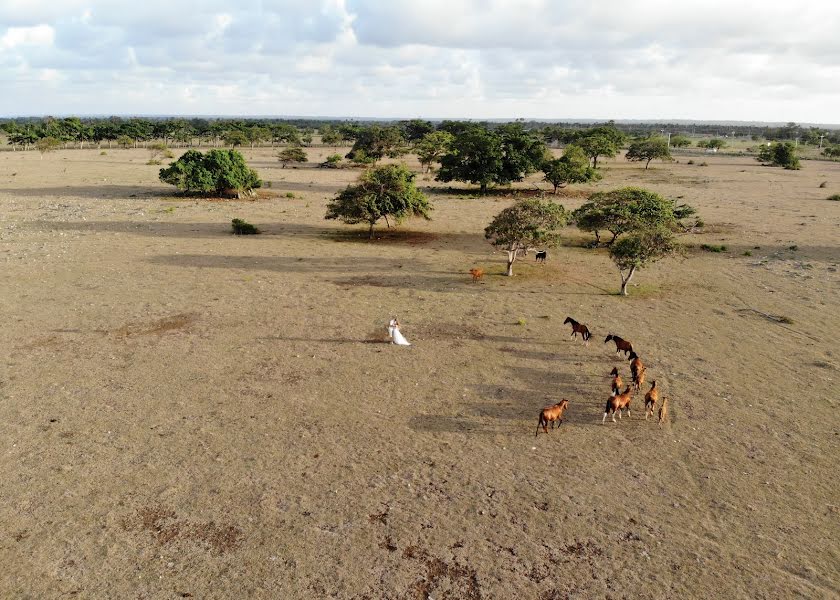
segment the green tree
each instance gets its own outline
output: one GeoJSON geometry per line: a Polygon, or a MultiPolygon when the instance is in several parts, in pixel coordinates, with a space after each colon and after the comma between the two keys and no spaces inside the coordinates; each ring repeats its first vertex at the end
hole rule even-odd
{"type": "Polygon", "coordinates": [[[584,183],[600,179],[601,175],[598,171],[589,165],[589,160],[582,149],[574,145],[570,145],[565,148],[563,156],[545,161],[541,169],[544,174],[543,180],[550,183],[554,186],[554,193],[557,194],[560,187],[564,187],[570,183],[584,183]]]}
{"type": "Polygon", "coordinates": [[[434,125],[429,121],[418,119],[414,119],[409,121],[404,121],[400,123],[404,136],[408,142],[413,143],[418,142],[430,133],[435,131],[434,125]]]}
{"type": "Polygon", "coordinates": [[[485,237],[495,246],[508,252],[506,276],[513,276],[513,265],[519,253],[527,253],[528,249],[544,248],[554,246],[559,242],[559,230],[566,224],[567,214],[562,205],[534,198],[517,201],[515,204],[501,211],[485,229],[485,237]]]}
{"type": "Polygon", "coordinates": [[[341,143],[343,139],[341,133],[330,125],[323,125],[320,129],[322,143],[329,146],[336,147],[341,143]]]}
{"type": "Polygon", "coordinates": [[[59,140],[50,136],[49,136],[38,139],[35,145],[40,154],[42,159],[45,153],[53,152],[59,148],[61,144],[59,140]]]}
{"type": "Polygon", "coordinates": [[[179,189],[189,193],[230,195],[235,193],[239,197],[243,195],[252,195],[253,189],[261,187],[262,183],[256,172],[248,167],[242,154],[235,150],[213,149],[204,154],[197,150],[189,150],[168,167],[160,170],[161,181],[175,186],[179,189]]]}
{"type": "Polygon", "coordinates": [[[436,177],[439,181],[447,182],[455,180],[479,184],[482,194],[486,194],[489,184],[505,185],[515,181],[521,181],[527,175],[539,169],[546,157],[546,148],[543,140],[535,132],[527,131],[519,123],[511,123],[492,131],[481,125],[473,124],[456,124],[454,138],[449,151],[440,158],[441,167],[436,177]]]}
{"type": "Polygon", "coordinates": [[[840,146],[827,146],[823,151],[823,155],[832,158],[840,158],[840,146]]]}
{"type": "Polygon", "coordinates": [[[672,161],[673,159],[670,153],[667,140],[663,138],[651,138],[634,142],[630,145],[625,157],[629,161],[646,161],[645,169],[647,170],[650,162],[654,159],[660,159],[664,161],[672,161]]]}
{"type": "Polygon", "coordinates": [[[591,196],[587,202],[573,212],[572,217],[579,229],[595,233],[596,243],[600,243],[600,231],[608,231],[614,235],[607,245],[612,245],[619,235],[638,229],[662,226],[675,228],[677,224],[674,214],[674,203],[653,192],[640,188],[627,187],[605,192],[599,192],[591,196]]]}
{"type": "Polygon", "coordinates": [[[306,152],[301,147],[291,147],[285,149],[278,153],[278,158],[284,169],[290,163],[296,162],[297,163],[305,163],[308,159],[306,152]]]}
{"type": "Polygon", "coordinates": [[[223,138],[225,145],[235,148],[244,145],[249,141],[246,133],[240,130],[232,129],[225,132],[223,138]]]}
{"type": "Polygon", "coordinates": [[[682,148],[687,147],[691,145],[691,140],[685,136],[678,135],[676,136],[672,136],[670,142],[670,146],[677,148],[682,148]]]}
{"type": "Polygon", "coordinates": [[[415,176],[403,164],[372,167],[361,174],[357,183],[348,186],[331,200],[327,208],[326,219],[339,219],[348,224],[369,223],[369,239],[373,238],[374,225],[383,217],[390,228],[391,220],[398,224],[408,217],[415,216],[427,219],[432,208],[428,200],[416,187],[414,182],[415,176]]]}
{"type": "Polygon", "coordinates": [[[415,143],[414,149],[425,172],[429,172],[433,163],[438,162],[442,156],[448,152],[455,137],[451,133],[444,131],[433,131],[424,135],[420,140],[415,143]]]}
{"type": "Polygon", "coordinates": [[[790,142],[781,142],[763,146],[760,148],[757,160],[762,163],[785,168],[791,170],[797,170],[801,168],[795,145],[790,142]]]}
{"type": "Polygon", "coordinates": [[[408,153],[408,147],[400,129],[396,127],[383,127],[376,125],[372,125],[359,131],[353,146],[345,157],[353,161],[358,154],[375,163],[385,156],[395,158],[408,153]]]}
{"type": "Polygon", "coordinates": [[[726,146],[726,142],[723,139],[713,138],[708,140],[702,140],[697,143],[697,147],[701,148],[708,149],[716,150],[721,149],[726,146]]]}
{"type": "Polygon", "coordinates": [[[599,157],[614,157],[618,152],[620,146],[615,140],[601,134],[592,134],[578,139],[576,143],[592,161],[592,167],[597,169],[597,161],[599,157]]]}
{"type": "Polygon", "coordinates": [[[610,247],[610,257],[618,268],[621,279],[621,294],[626,296],[628,284],[637,270],[668,256],[676,255],[678,248],[673,233],[669,228],[660,226],[635,230],[610,247]]]}

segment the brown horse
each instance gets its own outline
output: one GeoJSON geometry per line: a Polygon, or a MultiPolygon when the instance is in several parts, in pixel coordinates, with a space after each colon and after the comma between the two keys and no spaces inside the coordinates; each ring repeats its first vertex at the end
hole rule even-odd
{"type": "Polygon", "coordinates": [[[620,391],[623,381],[616,366],[610,373],[613,377],[611,385],[611,389],[613,393],[617,395],[620,391]]]}
{"type": "Polygon", "coordinates": [[[553,430],[555,426],[555,422],[558,422],[558,427],[563,421],[563,415],[568,406],[568,400],[563,399],[561,402],[551,406],[543,408],[540,413],[536,430],[535,437],[538,437],[539,428],[542,427],[547,435],[548,434],[548,430],[547,426],[550,421],[553,430]]]}
{"type": "Polygon", "coordinates": [[[572,327],[572,333],[571,337],[575,337],[579,334],[581,334],[583,340],[588,344],[589,339],[591,338],[591,334],[586,325],[580,323],[568,316],[563,323],[564,324],[570,323],[572,327]]]}
{"type": "Polygon", "coordinates": [[[625,352],[625,356],[633,352],[632,344],[628,341],[618,336],[612,334],[608,334],[606,338],[604,343],[607,343],[612,340],[616,346],[616,353],[625,352]]]}

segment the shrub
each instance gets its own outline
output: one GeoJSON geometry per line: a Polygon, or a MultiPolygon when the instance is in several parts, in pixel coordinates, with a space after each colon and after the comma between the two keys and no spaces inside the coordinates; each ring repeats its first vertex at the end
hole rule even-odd
{"type": "Polygon", "coordinates": [[[827,181],[824,181],[820,183],[819,188],[826,188],[827,186],[827,181]]]}
{"type": "Polygon", "coordinates": [[[691,159],[687,161],[687,164],[692,165],[696,164],[694,163],[696,162],[692,159],[691,159]]]}
{"type": "Polygon", "coordinates": [[[252,190],[261,187],[262,183],[256,172],[248,167],[242,154],[235,150],[213,149],[204,154],[196,150],[189,150],[168,167],[160,170],[160,181],[174,185],[180,190],[190,193],[207,195],[212,193],[228,195],[252,195],[252,190]]]}
{"type": "Polygon", "coordinates": [[[295,194],[292,192],[287,192],[285,195],[286,198],[291,198],[291,199],[295,198],[295,194]]]}
{"type": "Polygon", "coordinates": [[[253,225],[241,219],[235,218],[232,221],[232,230],[234,235],[252,235],[259,234],[260,230],[253,225]]]}
{"type": "Polygon", "coordinates": [[[760,162],[774,166],[779,166],[789,170],[796,170],[800,169],[800,164],[796,149],[793,143],[787,142],[782,143],[775,143],[768,146],[762,146],[756,159],[760,162]]]}
{"type": "Polygon", "coordinates": [[[745,256],[752,256],[752,252],[749,250],[747,250],[743,252],[744,257],[745,256]]]}
{"type": "Polygon", "coordinates": [[[699,166],[703,167],[707,167],[708,165],[709,164],[705,161],[704,161],[700,163],[699,162],[699,166]]]}
{"type": "Polygon", "coordinates": [[[704,250],[708,252],[712,252],[717,253],[724,252],[728,249],[726,245],[715,245],[703,244],[699,247],[704,250]]]}
{"type": "Polygon", "coordinates": [[[163,163],[159,160],[153,159],[151,159],[145,164],[150,165],[160,165],[163,163]]]}
{"type": "Polygon", "coordinates": [[[798,246],[796,245],[792,245],[787,248],[791,251],[796,251],[798,250],[798,246]]]}
{"type": "Polygon", "coordinates": [[[103,150],[103,151],[100,152],[100,156],[104,156],[107,155],[107,152],[103,150]]]}
{"type": "Polygon", "coordinates": [[[840,194],[834,194],[830,196],[827,199],[831,201],[840,201],[840,194]]]}

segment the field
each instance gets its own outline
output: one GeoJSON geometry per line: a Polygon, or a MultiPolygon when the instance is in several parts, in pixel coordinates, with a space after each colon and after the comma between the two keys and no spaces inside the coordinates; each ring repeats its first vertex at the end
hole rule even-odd
{"type": "MultiPolygon", "coordinates": [[[[530,255],[503,278],[504,260],[483,238],[483,228],[511,196],[476,197],[472,188],[449,189],[419,175],[435,206],[432,222],[413,221],[368,243],[364,229],[323,220],[327,198],[358,176],[358,170],[281,169],[270,148],[243,151],[271,188],[257,201],[208,201],[174,197],[142,150],[0,153],[0,342],[5,353],[0,368],[0,598],[712,598],[836,598],[840,592],[840,480],[837,475],[840,338],[840,204],[825,199],[840,190],[840,163],[805,161],[800,172],[762,167],[751,158],[705,155],[708,166],[652,163],[649,171],[619,159],[604,161],[604,180],[580,190],[642,186],[695,205],[705,223],[701,233],[683,236],[689,255],[638,272],[628,298],[618,297],[619,275],[605,253],[584,248],[588,238],[573,228],[542,267],[530,255]],[[631,340],[672,403],[666,426],[645,420],[638,395],[630,418],[601,425],[611,367],[629,368],[603,341],[609,331],[631,340]],[[548,435],[533,436],[539,409],[562,398],[570,400],[568,421],[548,435]],[[411,348],[382,343],[390,316],[398,315],[411,348]],[[590,346],[569,338],[566,315],[588,324],[594,335],[590,346]],[[230,236],[231,218],[244,218],[264,231],[257,237],[230,236]],[[489,273],[479,284],[466,272],[476,265],[489,273]],[[725,252],[704,252],[700,245],[726,245],[725,252]]],[[[571,210],[584,200],[570,191],[558,199],[571,210]]],[[[311,160],[322,160],[332,149],[310,150],[311,160]]],[[[537,175],[515,188],[534,189],[537,175]]]]}

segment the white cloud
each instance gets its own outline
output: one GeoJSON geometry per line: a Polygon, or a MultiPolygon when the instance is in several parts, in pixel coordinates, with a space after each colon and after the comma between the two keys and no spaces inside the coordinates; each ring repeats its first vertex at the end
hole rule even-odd
{"type": "Polygon", "coordinates": [[[2,0],[0,14],[0,79],[14,84],[16,93],[0,97],[0,115],[90,113],[310,114],[344,116],[678,118],[840,122],[840,39],[834,30],[840,19],[840,2],[820,0],[799,4],[750,0],[635,0],[600,0],[591,4],[564,0],[270,0],[208,0],[198,3],[146,0],[140,4],[105,0],[2,0]]]}

